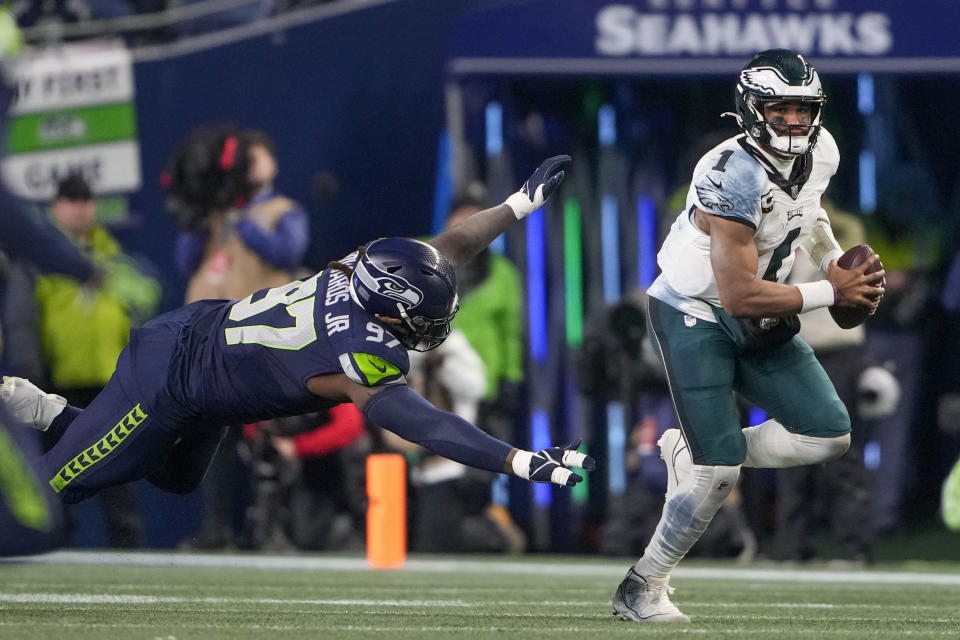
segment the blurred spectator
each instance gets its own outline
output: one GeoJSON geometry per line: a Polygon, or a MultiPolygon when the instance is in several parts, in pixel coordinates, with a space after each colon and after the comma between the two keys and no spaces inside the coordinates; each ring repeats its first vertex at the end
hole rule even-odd
{"type": "MultiPolygon", "coordinates": [[[[864,463],[864,448],[869,439],[871,421],[893,414],[899,398],[899,384],[887,369],[871,363],[864,325],[847,330],[839,328],[826,307],[802,314],[800,337],[810,345],[833,383],[850,416],[853,430],[851,444],[847,452],[838,459],[815,466],[802,466],[777,470],[776,535],[780,560],[801,563],[814,557],[812,542],[820,518],[827,520],[837,545],[834,560],[864,567],[871,559],[873,532],[871,524],[871,476],[864,463]]],[[[843,250],[866,242],[865,228],[854,215],[834,209],[824,200],[835,237],[843,250]]],[[[817,280],[825,277],[800,248],[789,281],[795,283],[817,280]]]]}
{"type": "Polygon", "coordinates": [[[229,129],[216,128],[193,131],[175,156],[173,170],[168,174],[170,178],[168,205],[182,227],[176,246],[176,263],[182,274],[189,276],[186,302],[209,298],[239,299],[261,288],[279,286],[292,281],[294,271],[300,264],[309,242],[309,220],[304,210],[295,202],[275,192],[274,183],[278,170],[274,145],[267,135],[259,131],[248,131],[234,135],[229,129]],[[210,136],[222,141],[220,161],[246,174],[250,193],[247,200],[238,206],[236,202],[223,200],[216,193],[203,196],[207,206],[202,210],[184,207],[178,193],[185,190],[192,192],[205,190],[205,185],[196,183],[190,164],[199,160],[210,136]]]}
{"type": "MultiPolygon", "coordinates": [[[[9,346],[7,358],[15,371],[63,396],[74,406],[84,408],[100,392],[112,374],[118,355],[128,341],[130,327],[150,318],[160,297],[160,285],[123,253],[118,243],[95,219],[96,206],[90,187],[80,175],[72,174],[60,181],[55,199],[50,208],[55,222],[64,235],[102,269],[105,275],[101,286],[89,287],[72,277],[63,275],[39,275],[23,264],[11,269],[5,303],[9,346]]],[[[110,546],[139,546],[142,532],[129,487],[116,487],[103,495],[110,546]]]]}
{"type": "MultiPolygon", "coordinates": [[[[626,483],[622,493],[613,496],[599,542],[599,551],[605,555],[626,556],[642,553],[657,526],[667,484],[667,470],[656,443],[665,430],[677,427],[677,419],[670,397],[663,368],[647,337],[646,320],[647,296],[639,289],[622,297],[619,302],[588,319],[582,348],[577,363],[580,390],[591,400],[605,404],[614,400],[622,403],[633,426],[627,436],[624,465],[626,483]]],[[[703,557],[739,557],[744,560],[752,558],[756,550],[756,540],[741,511],[739,493],[735,489],[718,512],[712,524],[691,551],[691,555],[703,557]]],[[[597,434],[597,439],[605,440],[607,435],[597,434]]]]}
{"type": "MultiPolygon", "coordinates": [[[[389,432],[383,431],[386,445],[405,454],[410,468],[412,531],[409,544],[412,550],[424,552],[518,552],[525,548],[525,539],[502,507],[490,503],[493,474],[470,469],[461,464],[436,455],[389,432]]],[[[410,352],[409,385],[438,408],[455,413],[469,421],[475,420],[486,388],[484,363],[460,330],[454,329],[443,344],[428,353],[410,352]]]]}
{"type": "Polygon", "coordinates": [[[936,492],[923,491],[918,488],[940,484],[949,460],[939,460],[942,444],[937,439],[934,390],[941,379],[941,369],[945,363],[934,366],[946,349],[943,338],[953,332],[940,333],[936,324],[939,314],[934,273],[942,256],[942,243],[947,239],[942,230],[918,220],[909,223],[902,218],[902,211],[910,211],[911,201],[886,201],[885,208],[864,219],[867,230],[867,243],[881,256],[886,274],[886,291],[882,304],[866,326],[870,356],[895,373],[900,386],[900,401],[891,415],[876,418],[871,424],[871,438],[881,455],[877,456],[876,476],[883,489],[874,492],[872,500],[872,519],[874,531],[882,534],[894,530],[907,519],[922,514],[930,518],[937,508],[936,492]]]}
{"type": "MultiPolygon", "coordinates": [[[[461,331],[483,362],[485,373],[485,393],[478,409],[477,425],[496,437],[512,438],[520,408],[524,374],[523,361],[521,280],[517,269],[509,259],[486,248],[474,259],[456,270],[460,309],[452,325],[461,331]]],[[[451,228],[487,207],[482,185],[472,185],[467,191],[452,202],[446,228],[451,228]]]]}
{"type": "MultiPolygon", "coordinates": [[[[453,323],[457,336],[439,354],[424,359],[420,368],[429,392],[452,411],[472,422],[496,438],[513,439],[522,410],[523,357],[521,284],[519,272],[510,260],[485,248],[479,255],[456,270],[460,309],[453,323]],[[479,396],[472,396],[471,391],[481,390],[479,396]]],[[[448,504],[447,521],[454,521],[455,512],[466,518],[461,526],[461,542],[450,541],[449,546],[478,551],[520,551],[527,542],[503,506],[491,503],[492,476],[435,457],[433,461],[418,461],[413,476],[420,485],[421,504],[448,504]],[[495,525],[488,543],[483,542],[492,521],[495,525]],[[427,488],[435,478],[445,480],[427,488]],[[456,467],[466,475],[456,475],[456,467]]],[[[488,206],[486,190],[481,183],[472,183],[450,205],[446,227],[452,228],[488,206]]],[[[446,550],[442,541],[430,540],[429,528],[442,524],[444,516],[438,506],[424,506],[420,538],[415,548],[446,550]]]]}
{"type": "Polygon", "coordinates": [[[943,457],[948,459],[952,467],[943,483],[940,508],[943,521],[950,530],[960,531],[960,462],[957,458],[960,446],[960,337],[956,330],[960,323],[960,248],[954,254],[948,268],[939,302],[942,315],[938,369],[939,378],[936,382],[936,411],[938,431],[943,447],[943,457]]]}
{"type": "Polygon", "coordinates": [[[941,493],[941,512],[942,518],[948,529],[955,531],[960,531],[960,460],[958,460],[944,482],[941,493]]]}
{"type": "Polygon", "coordinates": [[[243,547],[280,551],[296,547],[302,550],[354,550],[362,548],[365,515],[364,460],[369,449],[369,440],[365,436],[365,418],[353,404],[340,404],[324,412],[267,421],[245,426],[245,449],[250,457],[252,497],[244,525],[243,547]]]}
{"type": "MultiPolygon", "coordinates": [[[[230,126],[202,127],[190,132],[175,153],[164,179],[168,192],[167,207],[182,228],[175,245],[175,261],[181,274],[188,277],[186,302],[209,298],[240,299],[261,288],[281,286],[293,280],[309,243],[309,220],[304,210],[295,202],[275,192],[274,183],[278,170],[274,145],[265,133],[253,130],[236,132],[230,126]],[[207,165],[215,160],[223,170],[235,175],[243,193],[211,191],[201,178],[207,165]]],[[[250,498],[249,467],[240,454],[245,446],[239,429],[229,429],[202,486],[206,511],[201,532],[188,545],[204,549],[221,548],[241,543],[245,515],[250,498]]]]}
{"type": "MultiPolygon", "coordinates": [[[[43,475],[32,466],[40,452],[35,432],[17,422],[7,410],[6,403],[12,400],[8,385],[0,385],[0,477],[0,555],[32,554],[49,550],[63,542],[62,507],[51,492],[45,490],[43,475]]],[[[100,271],[51,225],[34,219],[0,181],[0,247],[10,256],[28,261],[47,270],[67,274],[90,285],[100,281],[100,271]]],[[[4,141],[6,112],[13,94],[7,63],[18,54],[23,42],[22,36],[10,12],[3,9],[0,13],[0,119],[0,154],[6,147],[4,141]]]]}

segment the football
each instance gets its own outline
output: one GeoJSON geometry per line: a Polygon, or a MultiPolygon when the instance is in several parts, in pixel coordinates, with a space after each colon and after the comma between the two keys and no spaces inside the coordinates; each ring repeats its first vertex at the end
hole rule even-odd
{"type": "MultiPolygon", "coordinates": [[[[869,308],[861,306],[834,306],[829,307],[829,312],[839,327],[846,329],[853,328],[860,325],[870,317],[871,313],[869,308]]],[[[860,244],[843,253],[837,260],[837,265],[847,270],[854,269],[872,256],[875,252],[867,244],[860,244]]],[[[870,269],[867,273],[872,273],[883,268],[879,261],[875,268],[870,269]]]]}

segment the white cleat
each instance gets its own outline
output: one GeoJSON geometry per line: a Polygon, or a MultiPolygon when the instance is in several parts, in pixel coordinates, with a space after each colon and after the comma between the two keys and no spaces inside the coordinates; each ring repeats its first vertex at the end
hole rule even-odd
{"type": "Polygon", "coordinates": [[[58,395],[44,392],[28,380],[20,377],[4,376],[3,381],[0,385],[0,398],[14,418],[23,423],[41,431],[46,431],[55,417],[62,412],[67,403],[66,399],[58,395]]]}
{"type": "Polygon", "coordinates": [[[683,614],[667,597],[675,591],[669,584],[669,578],[658,578],[651,576],[640,576],[632,566],[618,588],[612,600],[613,614],[624,620],[639,622],[690,622],[689,617],[683,614]]]}
{"type": "Polygon", "coordinates": [[[693,463],[688,446],[679,428],[672,428],[664,431],[657,443],[660,449],[660,456],[666,464],[668,473],[666,496],[668,499],[684,479],[689,476],[693,463]]]}

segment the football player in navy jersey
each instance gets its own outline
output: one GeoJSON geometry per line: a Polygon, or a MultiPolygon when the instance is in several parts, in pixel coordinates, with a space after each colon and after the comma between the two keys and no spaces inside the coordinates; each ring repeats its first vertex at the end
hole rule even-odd
{"type": "Polygon", "coordinates": [[[680,428],[666,430],[658,443],[668,471],[666,500],[659,524],[641,559],[630,568],[612,598],[613,614],[637,622],[689,622],[670,600],[669,574],[704,531],[737,482],[741,466],[776,468],[818,463],[843,455],[850,443],[850,420],[842,401],[808,345],[797,336],[800,312],[837,305],[875,310],[884,292],[883,271],[875,254],[850,271],[835,264],[841,253],[820,200],[840,161],[835,139],[821,125],[824,94],[817,71],[799,54],[783,48],[760,52],[741,70],[736,88],[736,118],[742,131],[708,151],[696,165],[684,209],[679,213],[657,256],[661,273],[648,290],[650,335],[664,364],[680,428]],[[793,266],[795,246],[802,246],[825,278],[795,286],[784,283],[793,266]],[[734,391],[768,412],[771,420],[742,429],[734,391]]]}
{"type": "MultiPolygon", "coordinates": [[[[425,243],[407,238],[378,238],[308,279],[256,292],[241,300],[202,300],[163,315],[132,331],[130,342],[121,354],[111,381],[83,412],[68,405],[57,414],[59,400],[20,378],[6,378],[4,390],[23,409],[19,418],[52,433],[56,443],[39,459],[46,483],[66,503],[78,502],[105,487],[143,478],[170,492],[186,493],[198,486],[227,426],[304,413],[351,401],[373,422],[444,457],[481,469],[515,475],[532,481],[571,486],[582,480],[569,466],[592,470],[595,461],[571,447],[553,447],[537,452],[521,450],[493,438],[456,415],[436,409],[404,384],[408,366],[407,348],[425,351],[438,346],[447,337],[458,303],[453,267],[474,256],[511,225],[540,207],[561,183],[569,156],[557,156],[544,161],[519,190],[500,205],[487,210],[425,243]]],[[[224,170],[223,151],[237,145],[226,136],[211,152],[203,183],[226,193],[232,202],[250,194],[242,171],[224,170]]]]}

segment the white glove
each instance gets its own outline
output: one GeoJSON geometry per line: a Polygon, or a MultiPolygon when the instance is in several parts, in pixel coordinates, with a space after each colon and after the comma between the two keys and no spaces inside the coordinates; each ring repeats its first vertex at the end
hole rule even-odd
{"type": "Polygon", "coordinates": [[[519,191],[509,196],[504,203],[511,208],[515,216],[519,220],[540,208],[561,183],[565,175],[562,168],[571,162],[571,157],[566,155],[558,155],[543,161],[540,165],[522,186],[519,191]]]}
{"type": "Polygon", "coordinates": [[[857,410],[860,416],[865,419],[874,419],[881,418],[891,415],[895,412],[899,402],[901,393],[901,388],[895,376],[887,369],[881,366],[872,366],[862,371],[857,384],[857,410]]]}

